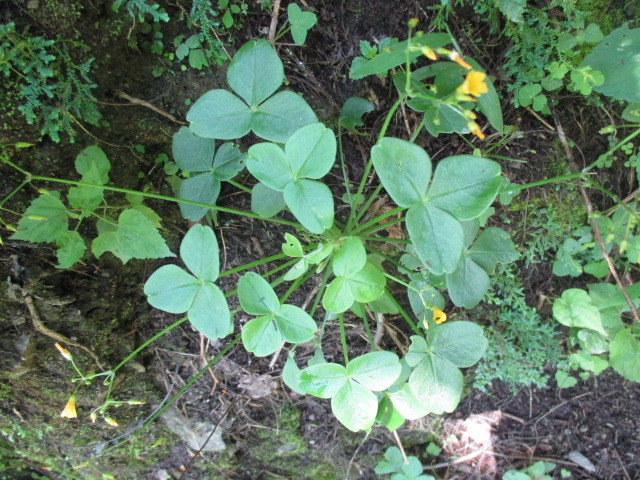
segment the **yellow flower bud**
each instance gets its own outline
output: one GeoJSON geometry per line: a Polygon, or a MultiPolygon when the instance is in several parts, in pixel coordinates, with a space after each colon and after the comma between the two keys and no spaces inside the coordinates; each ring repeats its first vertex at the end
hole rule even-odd
{"type": "Polygon", "coordinates": [[[61,411],[60,417],[65,418],[77,418],[76,403],[76,399],[75,395],[74,395],[69,398],[69,399],[62,412],[61,411]]]}
{"type": "Polygon", "coordinates": [[[485,73],[478,71],[473,70],[468,73],[463,83],[457,89],[460,93],[477,97],[481,96],[483,94],[488,92],[488,87],[485,81],[486,77],[485,73]]]}
{"type": "Polygon", "coordinates": [[[441,324],[447,321],[447,316],[445,312],[434,306],[433,311],[433,318],[435,323],[437,324],[441,324]]]}
{"type": "Polygon", "coordinates": [[[67,360],[71,361],[73,357],[70,351],[69,351],[58,343],[55,343],[55,346],[63,357],[67,360]]]}
{"type": "Polygon", "coordinates": [[[104,417],[105,422],[110,425],[114,427],[116,427],[119,425],[117,421],[111,417],[107,417],[104,417]]]}

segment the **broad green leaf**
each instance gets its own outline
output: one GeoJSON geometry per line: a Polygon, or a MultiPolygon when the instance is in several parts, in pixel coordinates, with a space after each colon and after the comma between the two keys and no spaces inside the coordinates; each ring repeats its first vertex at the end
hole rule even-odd
{"type": "Polygon", "coordinates": [[[71,207],[76,209],[80,209],[82,217],[89,217],[94,210],[102,203],[104,190],[97,187],[79,186],[77,187],[71,187],[68,192],[67,199],[71,207]]]}
{"type": "Polygon", "coordinates": [[[59,265],[55,268],[64,269],[71,268],[83,255],[86,249],[85,242],[77,231],[70,231],[68,230],[57,237],[56,242],[57,246],[59,247],[56,253],[59,265]]]}
{"type": "Polygon", "coordinates": [[[293,133],[286,142],[285,149],[286,157],[295,178],[305,178],[318,179],[326,175],[332,167],[335,160],[336,152],[336,139],[334,133],[321,123],[314,123],[300,128],[293,133]]]}
{"type": "Polygon", "coordinates": [[[243,326],[242,331],[242,341],[246,350],[259,357],[263,357],[272,354],[279,348],[283,341],[282,336],[275,325],[273,315],[256,317],[243,326]]]}
{"type": "Polygon", "coordinates": [[[348,284],[348,280],[344,277],[336,277],[327,287],[323,296],[322,303],[325,310],[334,313],[340,313],[345,311],[350,308],[354,301],[354,299],[348,284]]]}
{"type": "Polygon", "coordinates": [[[332,411],[338,420],[347,428],[352,431],[368,430],[374,424],[378,406],[378,402],[376,396],[369,390],[350,379],[331,399],[332,411]]]}
{"type": "Polygon", "coordinates": [[[172,148],[172,154],[174,160],[182,170],[193,172],[201,172],[208,171],[212,168],[215,149],[215,140],[208,138],[203,138],[196,135],[187,127],[182,127],[173,135],[172,148]]]}
{"type": "MultiPolygon", "coordinates": [[[[178,195],[181,199],[210,205],[214,206],[220,193],[221,185],[220,181],[214,177],[211,173],[205,172],[181,181],[178,195]]],[[[179,206],[183,217],[188,220],[197,221],[203,218],[210,209],[209,207],[198,206],[180,202],[179,206]]]]}
{"type": "Polygon", "coordinates": [[[633,334],[631,328],[626,328],[619,331],[611,342],[610,347],[610,358],[611,366],[621,375],[628,379],[636,382],[640,382],[640,342],[637,337],[633,334]]]}
{"type": "Polygon", "coordinates": [[[527,84],[522,87],[518,90],[518,101],[522,107],[526,107],[532,105],[534,99],[542,90],[542,86],[536,83],[534,84],[527,84]]]}
{"type": "Polygon", "coordinates": [[[440,309],[444,309],[445,301],[443,296],[439,291],[426,281],[420,280],[413,280],[409,283],[411,288],[407,288],[407,293],[412,310],[414,314],[418,319],[422,319],[426,315],[428,319],[432,319],[432,310],[435,306],[440,309]]]}
{"type": "Polygon", "coordinates": [[[391,387],[386,394],[389,397],[398,413],[408,420],[416,420],[425,416],[431,412],[428,406],[422,404],[412,392],[408,383],[405,383],[401,388],[391,387]]]}
{"type": "Polygon", "coordinates": [[[511,21],[517,23],[521,23],[523,19],[522,15],[526,6],[526,0],[496,0],[496,5],[501,12],[511,21]]]}
{"type": "Polygon", "coordinates": [[[294,258],[302,257],[304,254],[302,246],[300,242],[296,237],[289,233],[285,233],[285,243],[282,244],[282,251],[288,256],[294,258]]]}
{"type": "Polygon", "coordinates": [[[209,65],[207,58],[204,52],[201,48],[193,49],[189,51],[188,61],[190,66],[195,69],[200,70],[204,67],[209,65]]]}
{"type": "Polygon", "coordinates": [[[225,297],[218,287],[212,283],[208,282],[203,282],[199,287],[192,305],[188,311],[188,317],[193,327],[210,340],[216,340],[224,337],[233,331],[233,324],[230,312],[225,297]]]}
{"type": "Polygon", "coordinates": [[[636,102],[634,103],[629,103],[622,112],[621,117],[625,120],[632,123],[640,123],[640,103],[636,102]]]}
{"type": "Polygon", "coordinates": [[[241,306],[244,311],[253,315],[264,315],[276,312],[280,307],[280,303],[276,294],[268,282],[255,272],[248,272],[241,277],[238,283],[238,295],[241,306]]]}
{"type": "MultiPolygon", "coordinates": [[[[576,68],[571,71],[571,75],[572,86],[584,96],[591,94],[593,88],[602,85],[606,79],[603,74],[589,66],[581,66],[583,67],[576,68]]],[[[535,108],[535,100],[534,102],[534,110],[535,108]]]]}
{"type": "Polygon", "coordinates": [[[463,386],[463,376],[459,368],[448,361],[436,355],[428,355],[413,371],[409,379],[409,384],[411,391],[418,401],[435,414],[449,413],[456,409],[461,397],[463,386]]]}
{"type": "Polygon", "coordinates": [[[309,264],[306,259],[301,259],[292,266],[283,277],[284,281],[291,281],[296,279],[302,276],[308,270],[309,264]]]}
{"type": "Polygon", "coordinates": [[[371,59],[364,62],[356,68],[351,70],[349,74],[351,79],[359,79],[369,75],[373,75],[388,71],[392,68],[405,64],[407,60],[407,55],[409,61],[415,59],[422,54],[420,47],[427,46],[433,49],[452,43],[450,35],[441,33],[432,33],[414,37],[410,40],[404,41],[381,49],[380,53],[371,59]],[[407,52],[409,46],[413,47],[407,52]]]}
{"type": "Polygon", "coordinates": [[[180,313],[187,312],[192,305],[200,285],[197,279],[176,265],[163,265],[151,275],[144,285],[144,292],[148,297],[148,302],[154,307],[170,313],[180,313]]]}
{"type": "Polygon", "coordinates": [[[260,182],[253,187],[251,194],[251,210],[257,214],[264,218],[269,218],[281,212],[286,206],[282,192],[273,189],[260,182]]]}
{"type": "Polygon", "coordinates": [[[457,268],[464,246],[463,230],[460,222],[447,212],[429,203],[413,205],[407,212],[406,225],[417,254],[426,267],[434,274],[439,275],[445,272],[453,272],[457,268]]]}
{"type": "Polygon", "coordinates": [[[283,150],[278,146],[272,143],[259,143],[249,148],[248,153],[247,168],[259,181],[274,190],[282,191],[288,183],[296,179],[283,150]]]}
{"type": "Polygon", "coordinates": [[[604,84],[594,87],[595,91],[620,100],[626,100],[632,102],[640,102],[640,28],[630,29],[626,24],[612,32],[586,56],[581,66],[590,66],[593,70],[601,72],[604,77],[604,84]]]}
{"type": "Polygon", "coordinates": [[[447,288],[452,302],[457,306],[469,309],[477,305],[482,299],[491,286],[491,282],[487,273],[484,269],[472,260],[469,255],[464,254],[455,271],[446,275],[447,288]]]}
{"type": "Polygon", "coordinates": [[[283,64],[273,46],[264,39],[251,40],[243,45],[236,53],[231,61],[227,70],[227,81],[230,87],[252,107],[256,107],[275,92],[282,84],[284,80],[284,71],[283,64]]]}
{"type": "Polygon", "coordinates": [[[23,240],[33,242],[52,242],[65,233],[68,229],[68,216],[66,207],[57,197],[52,194],[44,194],[33,200],[18,223],[18,231],[9,238],[15,240],[23,240]]]}
{"type": "Polygon", "coordinates": [[[104,252],[109,251],[115,255],[124,263],[133,258],[141,259],[171,257],[175,256],[168,248],[164,240],[152,223],[139,211],[132,209],[126,209],[120,213],[116,230],[101,234],[95,238],[92,244],[92,252],[99,258],[104,252]]]}
{"type": "Polygon", "coordinates": [[[281,91],[260,105],[254,113],[251,122],[251,128],[255,134],[264,139],[275,142],[284,143],[296,130],[302,126],[318,122],[316,115],[304,99],[296,93],[289,91],[281,91]]]}
{"type": "Polygon", "coordinates": [[[372,149],[371,153],[374,167],[383,185],[389,194],[398,205],[408,207],[422,202],[426,194],[431,172],[431,162],[429,156],[423,149],[412,143],[401,139],[384,137],[372,149]]]}
{"type": "Polygon", "coordinates": [[[424,113],[424,119],[425,127],[430,134],[437,137],[441,133],[448,133],[468,131],[468,125],[469,121],[460,110],[460,108],[444,103],[433,104],[432,100],[414,99],[407,102],[407,105],[416,110],[424,113]]]}
{"type": "Polygon", "coordinates": [[[388,396],[385,396],[379,404],[378,407],[378,411],[376,415],[376,422],[387,428],[390,431],[398,430],[405,422],[405,417],[400,414],[388,396]]]}
{"type": "Polygon", "coordinates": [[[295,43],[299,45],[303,45],[306,39],[307,31],[313,27],[317,23],[317,18],[315,14],[311,12],[302,11],[298,5],[294,3],[288,5],[287,11],[289,22],[291,26],[291,32],[295,43]]]}
{"type": "Polygon", "coordinates": [[[428,202],[452,214],[459,220],[468,220],[478,217],[489,207],[494,200],[502,184],[501,169],[499,164],[491,160],[469,155],[460,155],[446,158],[438,163],[431,186],[427,195],[428,202]]]}
{"type": "Polygon", "coordinates": [[[333,273],[337,276],[346,276],[360,271],[365,265],[367,260],[367,256],[365,248],[361,240],[357,237],[350,236],[344,238],[343,242],[333,256],[332,261],[333,273]]]}
{"type": "Polygon", "coordinates": [[[607,332],[603,328],[601,317],[598,308],[594,306],[588,294],[583,290],[572,288],[564,291],[561,298],[557,298],[554,302],[553,307],[553,314],[557,321],[562,324],[569,327],[585,328],[593,330],[607,336],[607,332]]]}
{"type": "Polygon", "coordinates": [[[428,333],[428,346],[431,352],[447,360],[457,367],[469,367],[475,364],[481,359],[485,352],[488,344],[488,340],[484,337],[482,327],[474,323],[466,321],[454,321],[435,326],[430,329],[428,333]]]}
{"type": "Polygon", "coordinates": [[[321,363],[303,369],[300,376],[300,386],[306,393],[321,398],[332,398],[347,382],[349,377],[344,366],[333,363],[321,363]]]}
{"type": "Polygon", "coordinates": [[[110,163],[102,149],[97,146],[91,146],[86,148],[76,157],[75,164],[75,168],[82,176],[84,182],[101,185],[104,185],[109,182],[109,178],[108,173],[111,167],[110,163]]]}
{"type": "Polygon", "coordinates": [[[292,343],[300,343],[310,341],[313,337],[317,329],[316,322],[305,311],[298,307],[293,305],[281,305],[278,311],[274,315],[274,319],[282,338],[286,341],[292,343]]]}
{"type": "Polygon", "coordinates": [[[480,234],[469,251],[469,254],[472,260],[479,265],[489,274],[493,273],[497,264],[511,263],[519,258],[519,254],[508,233],[502,229],[495,227],[488,227],[480,234]]]}
{"type": "Polygon", "coordinates": [[[590,23],[583,31],[578,34],[580,42],[593,43],[597,43],[603,40],[604,36],[599,26],[594,23],[590,23]]]}
{"type": "Polygon", "coordinates": [[[183,239],[180,248],[180,255],[186,266],[198,279],[213,282],[218,278],[219,272],[219,252],[217,240],[213,231],[210,227],[194,224],[189,230],[183,239]]]}
{"type": "Polygon", "coordinates": [[[206,93],[196,101],[187,114],[187,119],[190,123],[190,129],[194,134],[204,138],[223,139],[231,140],[243,137],[251,130],[253,112],[242,100],[226,90],[216,89],[206,93]]]}
{"type": "Polygon", "coordinates": [[[354,300],[363,303],[371,302],[379,298],[383,295],[386,282],[384,275],[380,269],[371,263],[367,262],[363,268],[359,271],[346,277],[348,285],[354,300]]]}
{"type": "Polygon", "coordinates": [[[369,303],[369,306],[374,313],[386,314],[395,315],[399,313],[398,304],[386,288],[383,295],[379,298],[369,303]]]}
{"type": "Polygon", "coordinates": [[[321,234],[333,225],[334,208],[333,197],[330,190],[326,185],[317,181],[304,179],[300,179],[291,182],[286,185],[283,192],[285,202],[298,221],[309,231],[316,234],[321,234]]]}
{"type": "Polygon", "coordinates": [[[222,181],[228,180],[234,177],[243,169],[246,162],[247,155],[242,153],[237,145],[230,142],[226,142],[221,145],[216,154],[214,159],[212,172],[215,178],[222,181]]]}
{"type": "Polygon", "coordinates": [[[364,98],[356,97],[350,97],[345,102],[341,110],[339,120],[341,126],[354,133],[360,134],[356,128],[364,125],[362,118],[363,115],[372,111],[375,109],[374,104],[364,98]]]}
{"type": "MultiPolygon", "coordinates": [[[[556,380],[559,389],[570,388],[577,384],[577,380],[575,377],[571,377],[568,372],[561,370],[557,370],[554,376],[556,380]]],[[[527,476],[527,480],[531,480],[529,476],[527,476]]]]}
{"type": "Polygon", "coordinates": [[[401,366],[398,358],[395,353],[384,351],[377,351],[368,353],[352,359],[347,366],[347,372],[350,377],[368,389],[374,391],[382,391],[394,384],[401,372],[401,366]]]}
{"type": "Polygon", "coordinates": [[[285,363],[281,376],[283,381],[287,386],[300,395],[304,395],[305,391],[300,387],[300,379],[301,371],[296,364],[292,353],[290,352],[285,363]]]}

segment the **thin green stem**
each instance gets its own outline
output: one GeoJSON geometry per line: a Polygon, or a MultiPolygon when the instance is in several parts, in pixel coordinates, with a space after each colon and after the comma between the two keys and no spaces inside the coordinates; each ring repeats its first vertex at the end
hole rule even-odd
{"type": "Polygon", "coordinates": [[[305,274],[297,278],[290,286],[280,300],[282,304],[287,300],[290,295],[296,290],[314,274],[313,268],[310,268],[305,274]]]}
{"type": "Polygon", "coordinates": [[[407,283],[391,274],[387,273],[388,272],[383,272],[384,276],[397,283],[404,286],[406,288],[416,292],[419,293],[419,290],[408,283],[407,283]]]}
{"type": "Polygon", "coordinates": [[[380,230],[385,229],[395,224],[400,223],[405,220],[405,216],[398,219],[391,220],[382,224],[378,223],[387,218],[403,211],[406,207],[396,207],[395,209],[391,210],[380,216],[375,218],[360,226],[351,233],[357,235],[370,235],[375,232],[380,230]]]}
{"type": "Polygon", "coordinates": [[[17,193],[27,184],[29,183],[29,179],[26,179],[17,187],[10,193],[0,201],[0,207],[2,206],[9,200],[17,193]]]}
{"type": "Polygon", "coordinates": [[[395,243],[410,244],[411,242],[410,240],[395,238],[383,237],[365,236],[359,235],[358,237],[362,240],[387,243],[388,242],[395,243]]]}
{"type": "Polygon", "coordinates": [[[369,197],[362,205],[358,210],[354,220],[353,220],[352,224],[357,224],[361,219],[367,212],[371,205],[377,198],[383,187],[381,183],[376,186],[376,187],[369,197]]]}
{"type": "Polygon", "coordinates": [[[251,193],[252,190],[250,188],[243,185],[233,180],[226,180],[226,182],[236,187],[237,188],[242,190],[248,193],[251,193]]]}
{"type": "Polygon", "coordinates": [[[337,134],[339,157],[343,176],[343,180],[348,201],[351,206],[353,211],[353,199],[350,187],[346,166],[342,140],[342,128],[340,124],[338,124],[338,136],[337,134]]]}
{"type": "Polygon", "coordinates": [[[599,159],[608,156],[623,146],[628,142],[640,134],[640,128],[630,134],[615,145],[606,152],[598,157],[595,161],[583,170],[583,172],[587,172],[594,168],[599,162],[599,159]]]}
{"type": "Polygon", "coordinates": [[[365,309],[365,313],[363,317],[363,323],[367,337],[369,343],[371,348],[373,349],[375,347],[374,340],[369,324],[367,316],[367,312],[365,309]]]}
{"type": "Polygon", "coordinates": [[[343,354],[345,365],[346,366],[349,364],[348,349],[344,324],[344,317],[341,312],[338,316],[340,330],[340,334],[343,354]]]}
{"type": "Polygon", "coordinates": [[[198,202],[157,194],[103,185],[99,185],[78,181],[42,176],[32,175],[28,177],[32,180],[46,181],[65,184],[79,186],[93,187],[116,192],[135,195],[167,201],[203,207],[222,212],[278,223],[292,226],[297,228],[301,228],[301,224],[283,219],[271,218],[264,218],[254,213],[198,202]]]}
{"type": "Polygon", "coordinates": [[[557,183],[569,180],[578,179],[584,179],[585,174],[581,172],[579,173],[567,174],[565,175],[554,177],[533,182],[521,185],[514,185],[509,187],[509,192],[514,193],[521,190],[525,189],[539,186],[551,183],[557,183]]]}
{"type": "Polygon", "coordinates": [[[600,184],[591,178],[589,178],[584,181],[586,186],[594,188],[600,191],[606,195],[612,198],[620,207],[624,209],[633,217],[638,218],[640,215],[635,210],[630,207],[625,203],[614,193],[605,188],[600,184]]]}
{"type": "Polygon", "coordinates": [[[324,293],[329,276],[329,268],[324,273],[320,284],[318,290],[318,292],[315,299],[309,314],[312,318],[316,311],[320,301],[324,293]]]}
{"type": "Polygon", "coordinates": [[[391,263],[396,266],[401,273],[407,274],[412,272],[405,266],[392,257],[381,251],[375,248],[368,247],[370,251],[382,257],[391,263]]]}
{"type": "Polygon", "coordinates": [[[417,335],[422,336],[422,333],[419,328],[397,301],[393,296],[394,295],[388,294],[391,301],[399,311],[401,315],[410,326],[417,335]]]}
{"type": "Polygon", "coordinates": [[[270,262],[289,257],[285,253],[280,253],[274,255],[257,260],[256,261],[241,265],[232,269],[224,271],[219,274],[218,278],[230,275],[236,273],[259,266],[270,262]]]}

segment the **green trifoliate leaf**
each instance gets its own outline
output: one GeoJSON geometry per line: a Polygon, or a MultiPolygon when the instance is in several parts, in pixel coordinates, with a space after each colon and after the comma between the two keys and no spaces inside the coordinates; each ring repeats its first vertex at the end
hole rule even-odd
{"type": "Polygon", "coordinates": [[[411,391],[418,401],[431,412],[436,414],[449,413],[456,409],[461,397],[463,386],[463,376],[460,370],[450,362],[436,355],[428,355],[422,362],[415,367],[409,379],[409,384],[411,391]]]}
{"type": "Polygon", "coordinates": [[[226,181],[234,177],[243,169],[248,155],[242,153],[237,145],[227,142],[221,145],[216,154],[213,163],[212,174],[217,180],[226,181]]]}
{"type": "Polygon", "coordinates": [[[446,275],[447,288],[452,302],[457,306],[461,306],[465,308],[472,308],[478,304],[482,299],[491,286],[491,282],[486,271],[471,259],[469,255],[463,255],[455,271],[446,275]]]}
{"type": "Polygon", "coordinates": [[[377,267],[368,262],[361,270],[353,274],[336,277],[329,285],[326,290],[322,300],[324,308],[333,313],[340,313],[350,308],[354,301],[365,303],[372,302],[384,294],[385,279],[384,275],[377,267]]]}
{"type": "Polygon", "coordinates": [[[255,134],[267,140],[280,143],[285,143],[290,136],[299,128],[302,126],[318,122],[317,117],[305,100],[295,92],[287,91],[281,91],[261,104],[254,113],[251,122],[251,128],[255,134]]]}
{"type": "MultiPolygon", "coordinates": [[[[577,68],[571,71],[571,75],[572,86],[583,95],[587,95],[591,94],[593,88],[600,86],[604,83],[605,79],[604,75],[600,71],[594,70],[589,66],[582,66],[584,67],[577,68]]],[[[534,107],[535,109],[535,102],[534,107]]]]}
{"type": "Polygon", "coordinates": [[[480,234],[469,251],[470,257],[488,273],[493,273],[497,264],[501,264],[510,263],[518,259],[519,255],[513,242],[507,232],[497,227],[488,227],[480,234]]]}
{"type": "Polygon", "coordinates": [[[321,363],[303,369],[300,376],[300,386],[306,393],[321,398],[331,398],[346,384],[349,378],[345,367],[341,365],[333,363],[321,363]]]}
{"type": "Polygon", "coordinates": [[[295,178],[290,165],[284,152],[280,147],[272,143],[259,143],[249,148],[248,154],[247,167],[251,174],[259,180],[263,184],[274,190],[280,191],[284,190],[285,186],[295,178]]]}
{"type": "Polygon", "coordinates": [[[284,73],[283,64],[273,46],[264,39],[251,40],[243,45],[235,54],[227,70],[227,80],[230,87],[252,107],[256,107],[274,93],[282,84],[284,80],[284,73]]]}
{"type": "Polygon", "coordinates": [[[557,321],[565,326],[591,329],[607,337],[607,332],[603,329],[602,320],[598,308],[594,306],[588,294],[583,290],[572,288],[564,291],[561,298],[557,298],[554,302],[553,309],[553,314],[557,321]]]}
{"type": "Polygon", "coordinates": [[[640,342],[630,327],[619,331],[610,344],[610,358],[611,366],[622,376],[632,381],[640,382],[640,342]]]}
{"type": "Polygon", "coordinates": [[[336,141],[334,133],[321,123],[314,123],[298,129],[289,137],[285,145],[285,151],[286,157],[295,178],[305,178],[318,179],[326,175],[332,167],[335,160],[336,152],[336,141]]]}
{"type": "Polygon", "coordinates": [[[77,231],[67,231],[56,238],[56,243],[59,248],[56,253],[59,264],[56,268],[64,269],[72,267],[83,255],[86,249],[85,242],[77,231]]]}
{"type": "Polygon", "coordinates": [[[197,279],[176,265],[165,265],[156,270],[149,278],[145,284],[144,288],[144,292],[148,297],[148,302],[156,308],[171,313],[182,313],[187,311],[192,305],[200,284],[197,279]]]}
{"type": "Polygon", "coordinates": [[[447,158],[438,163],[431,186],[427,194],[428,202],[433,205],[452,214],[459,220],[470,220],[479,216],[489,207],[494,200],[502,184],[501,169],[499,164],[493,161],[468,155],[460,155],[447,158]]]}
{"type": "Polygon", "coordinates": [[[172,148],[173,157],[180,169],[191,172],[203,172],[211,170],[213,163],[215,148],[215,140],[208,138],[203,138],[196,135],[187,127],[182,127],[173,135],[172,148]]]}
{"type": "Polygon", "coordinates": [[[483,329],[478,325],[474,323],[466,321],[455,321],[435,326],[428,332],[428,347],[432,353],[446,359],[454,365],[462,368],[471,366],[477,363],[485,353],[488,343],[487,339],[483,334],[483,329]]]}
{"type": "Polygon", "coordinates": [[[431,172],[431,162],[427,153],[421,148],[414,144],[407,141],[394,138],[383,138],[373,148],[371,153],[374,167],[384,187],[396,203],[401,206],[408,207],[422,202],[426,194],[431,172]]]}
{"type": "Polygon", "coordinates": [[[354,133],[360,134],[356,128],[356,127],[363,126],[362,116],[374,110],[375,108],[374,104],[363,98],[357,97],[349,97],[346,101],[341,109],[339,121],[341,126],[354,133]]]}
{"type": "Polygon", "coordinates": [[[317,181],[305,179],[300,179],[291,182],[286,185],[283,192],[285,202],[298,221],[309,231],[316,234],[321,234],[333,225],[334,209],[333,197],[328,187],[324,184],[317,181]]]}
{"type": "Polygon", "coordinates": [[[302,246],[299,240],[295,237],[289,233],[285,233],[285,243],[282,244],[282,251],[288,256],[294,258],[302,257],[304,254],[302,246]]]}
{"type": "Polygon", "coordinates": [[[280,303],[276,294],[268,282],[255,272],[248,272],[239,279],[238,286],[238,295],[242,309],[246,312],[253,315],[264,315],[276,312],[280,307],[280,303]]]}
{"type": "Polygon", "coordinates": [[[229,334],[233,331],[233,324],[230,312],[225,297],[218,287],[212,283],[208,282],[203,282],[199,287],[197,291],[192,305],[187,312],[189,320],[195,329],[211,340],[222,338],[229,334]]]}
{"type": "Polygon", "coordinates": [[[337,419],[346,427],[351,431],[368,430],[374,424],[378,406],[378,402],[376,396],[371,391],[350,379],[331,399],[332,410],[337,419]]]}
{"type": "Polygon", "coordinates": [[[350,377],[368,389],[374,391],[383,391],[392,385],[397,379],[401,372],[401,367],[397,355],[391,352],[381,351],[376,352],[371,352],[352,359],[347,366],[347,372],[350,377]]]}
{"type": "Polygon", "coordinates": [[[210,227],[194,224],[189,230],[183,239],[180,248],[180,256],[189,270],[198,278],[206,281],[213,282],[218,278],[219,272],[219,250],[217,240],[213,231],[210,227]]]}
{"type": "Polygon", "coordinates": [[[280,306],[279,310],[274,315],[274,320],[277,326],[283,340],[290,343],[303,343],[311,340],[317,328],[315,321],[303,310],[297,306],[284,304],[280,306]]]}
{"type": "Polygon", "coordinates": [[[449,213],[430,203],[420,203],[410,208],[407,213],[406,225],[417,254],[426,267],[432,272],[437,275],[447,272],[455,271],[463,251],[464,243],[463,230],[460,222],[449,213]]]}
{"type": "Polygon", "coordinates": [[[274,322],[273,316],[262,316],[250,320],[242,329],[242,341],[246,350],[259,357],[263,357],[271,354],[276,351],[282,342],[282,337],[278,331],[274,322]]]}
{"type": "Polygon", "coordinates": [[[428,406],[422,404],[420,400],[413,394],[408,383],[406,383],[400,387],[391,387],[386,394],[393,404],[394,408],[407,420],[416,420],[422,418],[431,412],[428,406]]]}
{"type": "Polygon", "coordinates": [[[357,237],[345,237],[332,259],[333,273],[337,276],[346,276],[358,272],[365,266],[367,259],[366,250],[361,240],[357,237]]]}
{"type": "Polygon", "coordinates": [[[215,139],[225,139],[229,140],[244,137],[251,129],[253,113],[249,107],[239,98],[226,90],[216,89],[206,93],[196,101],[187,114],[187,119],[190,123],[190,128],[193,133],[201,137],[215,139]]]}
{"type": "Polygon", "coordinates": [[[141,259],[170,257],[175,256],[168,248],[166,243],[152,223],[139,211],[132,209],[126,209],[121,213],[115,230],[100,234],[92,243],[92,252],[99,258],[104,252],[109,251],[115,255],[124,263],[133,258],[141,259]]]}
{"type": "Polygon", "coordinates": [[[179,204],[182,215],[186,220],[197,221],[204,217],[209,210],[214,207],[220,192],[221,184],[212,174],[207,172],[182,180],[178,194],[179,198],[190,201],[210,205],[211,207],[198,206],[185,203],[179,204]]]}
{"type": "Polygon", "coordinates": [[[16,240],[23,240],[33,242],[53,242],[68,230],[68,215],[66,207],[52,191],[52,194],[44,194],[35,199],[27,209],[18,224],[18,231],[9,238],[16,240]]]}
{"type": "Polygon", "coordinates": [[[313,27],[317,23],[317,18],[315,14],[311,12],[302,11],[298,5],[294,3],[288,5],[287,11],[289,22],[291,26],[291,32],[295,43],[299,45],[303,45],[306,39],[307,31],[313,27]]]}
{"type": "Polygon", "coordinates": [[[261,182],[258,182],[253,188],[251,194],[251,211],[257,214],[264,218],[269,218],[281,212],[286,206],[282,192],[273,189],[261,182]]]}

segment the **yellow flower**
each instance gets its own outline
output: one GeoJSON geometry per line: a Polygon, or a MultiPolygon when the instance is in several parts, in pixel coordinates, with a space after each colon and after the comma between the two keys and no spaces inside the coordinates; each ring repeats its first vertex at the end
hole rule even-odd
{"type": "Polygon", "coordinates": [[[435,62],[438,58],[437,53],[432,49],[424,45],[421,49],[422,53],[429,59],[435,62]]]}
{"type": "Polygon", "coordinates": [[[437,324],[441,324],[447,321],[447,316],[445,312],[434,306],[433,311],[433,318],[435,323],[437,324]]]}
{"type": "Polygon", "coordinates": [[[486,137],[484,133],[481,130],[477,123],[473,121],[469,121],[471,122],[468,122],[467,127],[470,131],[480,139],[484,139],[486,137]]]}
{"type": "Polygon", "coordinates": [[[111,417],[104,417],[105,422],[110,425],[114,427],[116,427],[119,425],[117,421],[111,417]]]}
{"type": "Polygon", "coordinates": [[[478,71],[473,70],[468,73],[463,83],[458,87],[458,91],[464,94],[471,95],[478,97],[483,94],[488,92],[488,88],[485,81],[486,77],[485,73],[478,71]]]}
{"type": "Polygon", "coordinates": [[[76,396],[74,395],[69,398],[69,399],[63,410],[60,415],[60,417],[65,418],[77,418],[76,403],[76,396]]]}
{"type": "Polygon", "coordinates": [[[460,65],[466,69],[471,71],[472,67],[472,66],[467,63],[457,52],[453,51],[452,50],[449,54],[449,59],[460,65]]]}
{"type": "Polygon", "coordinates": [[[72,359],[72,355],[70,351],[69,351],[58,343],[55,343],[55,346],[63,357],[67,360],[71,361],[72,359]]]}

